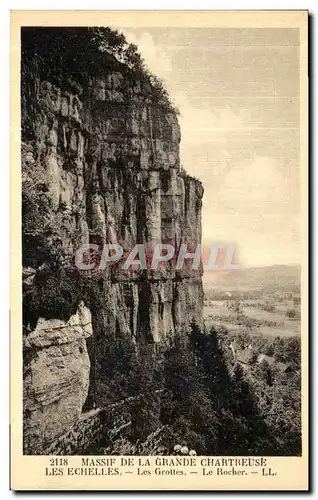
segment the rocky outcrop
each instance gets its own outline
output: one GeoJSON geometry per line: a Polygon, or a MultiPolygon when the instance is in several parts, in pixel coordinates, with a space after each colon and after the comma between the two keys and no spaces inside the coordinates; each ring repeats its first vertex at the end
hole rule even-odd
{"type": "Polygon", "coordinates": [[[24,354],[24,388],[23,395],[24,417],[24,450],[33,454],[39,452],[57,436],[61,435],[71,427],[79,418],[88,393],[89,383],[90,362],[86,345],[86,339],[92,335],[91,312],[81,303],[78,310],[67,322],[60,320],[47,320],[39,318],[36,328],[25,336],[23,344],[24,354]]]}
{"type": "MultiPolygon", "coordinates": [[[[46,313],[41,313],[42,301],[38,300],[37,311],[33,311],[32,287],[39,282],[42,287],[38,296],[58,297],[53,285],[48,296],[41,276],[53,267],[73,268],[75,251],[83,244],[117,242],[128,252],[137,244],[144,244],[151,248],[157,243],[170,243],[178,250],[183,242],[192,248],[201,241],[201,206],[203,190],[200,182],[181,172],[179,155],[180,129],[175,111],[142,74],[119,61],[109,53],[102,55],[106,62],[91,66],[94,56],[76,52],[79,47],[74,45],[69,58],[56,48],[65,34],[61,28],[41,42],[42,30],[24,28],[22,32],[22,158],[24,191],[23,206],[23,264],[26,269],[32,269],[25,292],[30,299],[25,300],[26,322],[34,325],[40,313],[54,319],[54,308],[46,307],[46,313]]],[[[82,272],[82,278],[90,281],[81,298],[90,306],[96,345],[103,343],[103,337],[115,332],[129,335],[138,343],[153,344],[164,341],[168,335],[189,330],[192,321],[200,325],[202,321],[203,293],[200,270],[176,269],[172,261],[165,269],[125,272],[119,264],[103,272],[82,272]],[[95,293],[87,297],[87,288],[95,293]]],[[[38,327],[27,339],[28,345],[42,349],[36,363],[57,365],[74,342],[84,342],[84,336],[61,343],[59,338],[47,336],[52,344],[40,347],[39,343],[47,341],[40,335],[38,327]]],[[[42,392],[44,398],[52,398],[65,379],[61,360],[61,374],[56,373],[56,384],[40,387],[40,377],[26,380],[27,393],[42,392]]],[[[70,395],[70,407],[75,409],[62,416],[68,421],[76,416],[83,399],[88,364],[85,347],[78,356],[84,373],[81,377],[81,395],[77,401],[70,395]]],[[[62,46],[70,50],[71,38],[62,46]]]]}

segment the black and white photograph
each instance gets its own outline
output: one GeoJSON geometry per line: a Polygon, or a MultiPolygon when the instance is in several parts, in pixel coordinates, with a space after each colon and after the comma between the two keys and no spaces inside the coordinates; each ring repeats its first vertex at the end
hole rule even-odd
{"type": "MultiPolygon", "coordinates": [[[[87,456],[86,465],[94,465],[89,456],[157,456],[157,467],[175,465],[196,456],[223,457],[236,457],[301,457],[304,451],[302,429],[302,270],[300,66],[300,29],[292,27],[180,27],[72,26],[22,26],[20,33],[21,189],[23,384],[23,455],[87,456]]],[[[225,458],[219,469],[229,470],[225,458]]]]}

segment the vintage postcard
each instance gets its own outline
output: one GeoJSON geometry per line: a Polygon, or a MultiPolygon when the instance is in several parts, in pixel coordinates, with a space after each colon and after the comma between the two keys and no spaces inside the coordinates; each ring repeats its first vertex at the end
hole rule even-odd
{"type": "Polygon", "coordinates": [[[15,11],[11,12],[11,232],[11,487],[15,490],[308,490],[308,301],[307,293],[308,121],[308,12],[300,11],[15,11]]]}

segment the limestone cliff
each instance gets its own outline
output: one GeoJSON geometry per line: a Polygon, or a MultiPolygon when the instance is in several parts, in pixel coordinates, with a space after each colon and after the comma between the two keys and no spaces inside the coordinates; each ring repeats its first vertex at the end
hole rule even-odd
{"type": "Polygon", "coordinates": [[[51,442],[55,437],[67,431],[80,416],[88,393],[89,381],[90,363],[85,340],[92,335],[91,313],[84,305],[80,304],[77,313],[66,322],[62,320],[46,320],[40,317],[34,330],[25,336],[23,344],[24,356],[24,380],[23,393],[24,415],[24,448],[25,452],[39,453],[42,447],[51,442]]]}
{"type": "MultiPolygon", "coordinates": [[[[141,70],[113,55],[110,50],[100,53],[89,45],[89,36],[83,30],[26,28],[22,32],[22,65],[21,70],[23,209],[23,266],[33,270],[35,277],[24,288],[24,326],[29,329],[28,348],[32,347],[31,372],[39,367],[46,375],[54,363],[56,347],[62,349],[55,337],[43,348],[43,332],[38,336],[38,320],[39,316],[66,321],[75,313],[79,299],[84,301],[91,311],[95,340],[101,344],[104,337],[116,331],[131,336],[138,343],[152,344],[163,341],[169,334],[188,329],[192,321],[200,325],[202,319],[203,294],[200,270],[176,270],[172,262],[165,270],[128,273],[116,267],[105,273],[87,275],[90,281],[83,289],[77,283],[73,265],[74,252],[83,244],[116,240],[127,252],[137,244],[144,243],[151,247],[156,243],[169,243],[178,248],[182,242],[193,248],[201,239],[201,204],[203,189],[200,182],[181,172],[179,154],[180,130],[175,110],[141,70]]],[[[77,409],[68,415],[68,421],[73,419],[87,394],[88,362],[83,335],[78,334],[78,342],[83,348],[77,368],[83,367],[81,382],[71,396],[71,404],[78,397],[77,409]]],[[[55,390],[51,385],[32,388],[34,377],[25,379],[29,391],[43,391],[49,401],[55,390]]],[[[30,420],[35,410],[33,398],[26,397],[25,410],[30,420]]],[[[73,334],[63,343],[64,349],[72,351],[73,334]]],[[[68,386],[59,391],[61,401],[67,397],[68,386]]],[[[26,358],[26,373],[30,367],[26,358]]],[[[76,361],[73,351],[72,363],[76,361]]]]}

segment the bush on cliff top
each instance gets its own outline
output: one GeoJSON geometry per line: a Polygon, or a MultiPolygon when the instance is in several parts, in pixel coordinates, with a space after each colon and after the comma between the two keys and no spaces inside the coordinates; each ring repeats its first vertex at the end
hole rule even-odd
{"type": "Polygon", "coordinates": [[[136,45],[127,42],[125,36],[121,33],[108,27],[28,27],[23,27],[21,31],[22,51],[22,72],[27,75],[30,70],[30,63],[36,64],[36,71],[41,77],[59,85],[71,85],[72,79],[82,84],[86,82],[89,75],[102,75],[113,70],[119,71],[132,80],[139,80],[144,83],[143,94],[148,94],[157,104],[159,103],[178,114],[178,111],[171,101],[170,97],[161,80],[151,72],[140,54],[136,45]]]}

